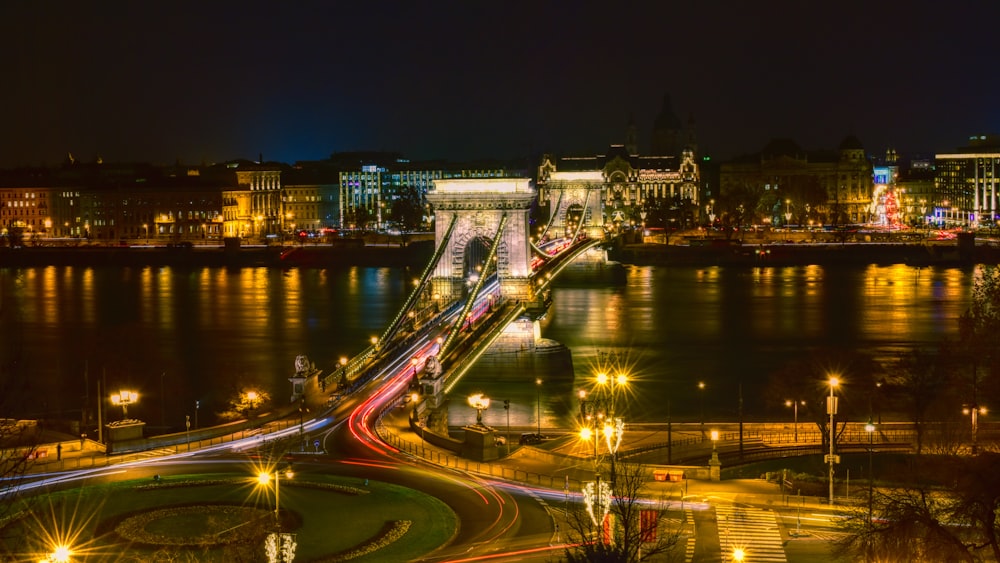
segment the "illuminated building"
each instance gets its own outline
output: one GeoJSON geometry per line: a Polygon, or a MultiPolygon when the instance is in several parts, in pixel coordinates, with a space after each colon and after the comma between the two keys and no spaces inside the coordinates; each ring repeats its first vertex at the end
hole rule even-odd
{"type": "Polygon", "coordinates": [[[509,166],[498,163],[447,163],[440,161],[412,162],[395,153],[348,153],[356,156],[356,164],[341,171],[339,175],[339,225],[346,229],[381,229],[399,227],[405,214],[404,209],[410,209],[421,218],[416,222],[430,226],[430,210],[424,197],[435,180],[463,178],[502,178],[524,173],[509,166]]]}
{"type": "Polygon", "coordinates": [[[720,207],[717,213],[734,213],[737,206],[744,206],[743,224],[843,225],[869,222],[874,191],[873,168],[859,140],[852,135],[845,138],[836,151],[805,151],[790,139],[774,139],[760,152],[734,159],[720,165],[720,207]]]}
{"type": "Polygon", "coordinates": [[[1000,138],[991,135],[971,136],[968,146],[960,148],[955,153],[935,154],[935,187],[936,197],[931,221],[938,226],[947,227],[994,228],[1000,216],[997,175],[1000,170],[1000,138]]]}
{"type": "Polygon", "coordinates": [[[654,122],[651,140],[651,154],[641,155],[638,143],[638,132],[634,120],[630,119],[626,132],[626,144],[612,144],[604,154],[560,157],[550,154],[543,155],[538,172],[539,202],[548,202],[550,198],[547,183],[553,180],[557,173],[573,173],[600,172],[604,183],[601,190],[605,217],[604,223],[618,229],[636,227],[685,228],[694,226],[699,219],[700,185],[700,170],[694,156],[697,149],[693,120],[689,120],[685,127],[673,112],[669,96],[664,95],[662,108],[654,122]]]}
{"type": "MultiPolygon", "coordinates": [[[[281,170],[276,166],[264,164],[240,164],[236,170],[238,191],[245,192],[249,191],[249,217],[253,235],[257,237],[265,237],[269,235],[275,235],[284,230],[284,216],[282,202],[281,170]]],[[[239,220],[246,221],[246,217],[240,217],[239,220]]]]}

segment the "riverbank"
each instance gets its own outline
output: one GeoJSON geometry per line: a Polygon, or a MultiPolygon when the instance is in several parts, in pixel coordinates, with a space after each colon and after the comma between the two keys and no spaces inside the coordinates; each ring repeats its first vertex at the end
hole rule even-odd
{"type": "Polygon", "coordinates": [[[0,248],[0,267],[75,266],[112,266],[233,267],[316,267],[320,268],[362,266],[419,267],[427,264],[433,252],[433,241],[419,241],[404,246],[383,244],[350,244],[291,246],[247,246],[235,248],[226,248],[214,245],[194,246],[151,246],[147,245],[111,247],[88,246],[72,247],[25,247],[14,249],[0,248]]]}
{"type": "MultiPolygon", "coordinates": [[[[54,265],[84,266],[265,267],[325,268],[358,266],[423,268],[429,262],[434,250],[432,239],[403,243],[375,243],[358,240],[331,245],[249,246],[226,248],[217,245],[191,246],[104,246],[0,248],[0,267],[32,267],[54,265]]],[[[975,244],[969,241],[954,241],[905,243],[877,242],[813,243],[768,243],[742,244],[726,241],[702,245],[614,244],[607,253],[610,260],[628,265],[687,266],[770,266],[868,264],[902,264],[914,266],[957,266],[973,264],[1000,264],[1000,246],[975,244]]]]}
{"type": "Polygon", "coordinates": [[[609,250],[609,258],[625,264],[640,265],[666,265],[703,266],[734,265],[758,267],[775,266],[859,264],[903,264],[913,266],[957,266],[978,263],[1000,264],[1000,249],[987,246],[965,247],[952,242],[945,244],[919,243],[830,243],[808,244],[727,244],[699,246],[636,244],[617,247],[609,250]]]}

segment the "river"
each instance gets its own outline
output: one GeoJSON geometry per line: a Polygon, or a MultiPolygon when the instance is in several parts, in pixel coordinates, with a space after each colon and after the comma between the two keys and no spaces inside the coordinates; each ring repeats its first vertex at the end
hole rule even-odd
{"type": "MultiPolygon", "coordinates": [[[[933,345],[956,334],[958,317],[969,305],[974,273],[972,268],[867,265],[830,267],[627,267],[626,283],[616,287],[554,287],[552,307],[540,322],[541,335],[569,347],[573,363],[520,361],[485,365],[470,372],[456,388],[449,415],[454,425],[474,420],[475,411],[463,405],[462,396],[480,391],[495,399],[483,420],[500,428],[507,423],[501,400],[511,400],[511,425],[526,427],[537,425],[566,427],[576,411],[575,394],[601,369],[625,369],[629,375],[628,412],[633,420],[664,421],[669,407],[673,421],[696,421],[702,404],[708,417],[733,419],[739,384],[743,387],[744,411],[749,418],[779,412],[781,399],[762,396],[768,375],[795,357],[828,347],[857,349],[887,361],[912,348],[933,345]]],[[[140,392],[140,399],[127,413],[154,427],[182,430],[186,414],[208,425],[238,392],[252,388],[267,390],[275,401],[287,401],[295,356],[305,354],[321,369],[364,348],[372,336],[380,333],[404,302],[416,272],[401,268],[354,267],[314,269],[44,266],[0,269],[0,376],[10,388],[0,417],[79,419],[82,405],[96,405],[97,382],[103,380],[105,393],[126,387],[140,392]]]]}

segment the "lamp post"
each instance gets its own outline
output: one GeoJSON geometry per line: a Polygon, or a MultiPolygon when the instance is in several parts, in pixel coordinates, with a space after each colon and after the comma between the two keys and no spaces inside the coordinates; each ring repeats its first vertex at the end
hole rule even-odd
{"type": "Polygon", "coordinates": [[[123,420],[127,418],[127,406],[138,401],[138,393],[133,391],[121,390],[119,392],[111,395],[111,401],[116,406],[121,406],[123,410],[123,420]]]}
{"type": "Polygon", "coordinates": [[[699,381],[698,384],[699,395],[700,418],[700,428],[702,439],[703,441],[706,437],[705,430],[704,402],[704,396],[705,384],[703,381],[699,381]]]}
{"type": "Polygon", "coordinates": [[[488,409],[490,403],[490,399],[481,393],[476,393],[468,397],[468,404],[477,411],[477,419],[476,424],[479,426],[483,426],[482,419],[482,411],[488,409]]]}
{"type": "Polygon", "coordinates": [[[836,459],[834,454],[835,442],[835,415],[837,411],[837,398],[834,394],[834,390],[839,384],[839,379],[836,377],[830,377],[828,382],[830,387],[830,393],[827,404],[828,413],[830,417],[829,440],[829,454],[827,458],[829,466],[829,504],[832,506],[834,502],[834,466],[836,459]]]}
{"type": "Polygon", "coordinates": [[[258,393],[255,391],[248,391],[245,395],[246,406],[247,410],[247,419],[251,418],[253,411],[257,404],[259,397],[258,393]]]}
{"type": "Polygon", "coordinates": [[[865,426],[865,430],[868,434],[869,439],[868,458],[869,487],[868,496],[868,514],[867,525],[869,528],[869,534],[867,547],[866,560],[871,560],[871,555],[870,551],[872,538],[870,536],[871,527],[873,522],[873,439],[876,427],[870,417],[868,422],[865,426]]]}
{"type": "Polygon", "coordinates": [[[793,407],[794,416],[794,442],[797,443],[798,441],[798,408],[799,404],[805,405],[805,401],[789,400],[785,400],[785,407],[793,407]]]}
{"type": "Polygon", "coordinates": [[[507,425],[506,432],[506,438],[505,442],[506,448],[506,452],[509,457],[510,453],[510,400],[504,400],[504,409],[506,412],[507,425]]]}
{"type": "MultiPolygon", "coordinates": [[[[274,475],[275,503],[274,514],[276,519],[278,518],[280,506],[280,472],[275,470],[274,475]]],[[[269,483],[271,479],[271,473],[267,471],[263,471],[258,474],[257,479],[259,484],[266,487],[269,483]]],[[[290,468],[285,471],[286,478],[292,478],[294,475],[290,468]]]]}
{"type": "Polygon", "coordinates": [[[66,545],[58,545],[52,547],[53,551],[40,561],[40,563],[70,563],[73,553],[70,547],[66,545]]]}
{"type": "Polygon", "coordinates": [[[979,415],[984,415],[988,413],[986,407],[981,406],[976,403],[974,403],[968,407],[963,409],[963,414],[971,415],[971,436],[972,440],[971,451],[972,455],[978,455],[978,419],[979,415]]]}
{"type": "Polygon", "coordinates": [[[537,436],[541,437],[540,426],[540,391],[542,383],[542,378],[536,378],[536,432],[537,436]]]}

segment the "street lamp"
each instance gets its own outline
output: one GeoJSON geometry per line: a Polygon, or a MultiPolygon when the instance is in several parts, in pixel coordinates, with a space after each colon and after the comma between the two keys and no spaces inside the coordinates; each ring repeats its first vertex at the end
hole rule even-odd
{"type": "Polygon", "coordinates": [[[540,426],[540,391],[542,383],[542,378],[536,378],[536,426],[536,432],[537,436],[541,437],[540,426]]]}
{"type": "Polygon", "coordinates": [[[144,222],[143,226],[145,234],[146,243],[148,244],[148,224],[145,224],[144,222]]]}
{"type": "Polygon", "coordinates": [[[476,424],[479,426],[483,426],[482,419],[482,411],[488,409],[490,403],[490,399],[481,393],[479,393],[468,396],[468,404],[477,410],[477,420],[476,424]]]}
{"type": "Polygon", "coordinates": [[[127,406],[138,401],[138,393],[133,391],[121,390],[117,393],[113,393],[111,396],[112,403],[116,406],[121,406],[123,410],[123,419],[127,419],[127,406]]]}
{"type": "Polygon", "coordinates": [[[972,455],[977,455],[978,451],[978,442],[977,438],[978,432],[978,416],[987,414],[987,408],[974,403],[972,405],[963,409],[963,414],[971,415],[971,420],[972,442],[971,451],[972,455]]]}
{"type": "MultiPolygon", "coordinates": [[[[873,511],[873,439],[876,428],[871,418],[869,420],[865,426],[865,430],[868,434],[869,439],[868,458],[869,487],[868,502],[868,518],[867,522],[869,529],[872,525],[873,511]]],[[[872,538],[869,532],[868,543],[869,550],[870,549],[872,538]]],[[[870,559],[870,553],[867,559],[870,559]]]]}
{"type": "Polygon", "coordinates": [[[793,407],[794,415],[794,442],[797,443],[798,441],[798,408],[799,404],[805,405],[805,401],[785,400],[785,407],[793,407]]]}
{"type": "Polygon", "coordinates": [[[827,459],[829,466],[829,504],[832,506],[834,502],[834,465],[837,461],[834,454],[835,440],[835,415],[837,411],[837,398],[834,394],[834,390],[839,384],[839,379],[835,376],[829,378],[830,394],[827,403],[827,410],[830,417],[829,439],[830,443],[827,459]]]}
{"type": "Polygon", "coordinates": [[[44,558],[40,560],[40,563],[70,563],[73,553],[70,547],[66,545],[58,545],[52,547],[53,551],[44,558]]]}
{"type": "MultiPolygon", "coordinates": [[[[280,505],[280,471],[275,471],[273,475],[274,477],[275,501],[275,506],[274,513],[276,518],[278,517],[280,505]]],[[[258,473],[257,478],[258,483],[262,486],[267,487],[271,479],[271,473],[267,471],[262,471],[258,473]]],[[[285,471],[286,478],[292,478],[294,475],[290,468],[285,471]]]]}
{"type": "Polygon", "coordinates": [[[698,384],[699,393],[700,419],[700,427],[702,439],[703,441],[706,435],[705,432],[704,401],[704,396],[705,384],[703,381],[699,381],[698,384]]]}

